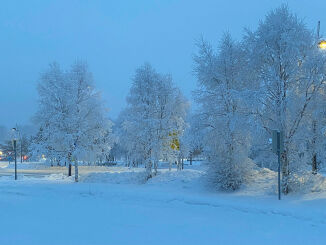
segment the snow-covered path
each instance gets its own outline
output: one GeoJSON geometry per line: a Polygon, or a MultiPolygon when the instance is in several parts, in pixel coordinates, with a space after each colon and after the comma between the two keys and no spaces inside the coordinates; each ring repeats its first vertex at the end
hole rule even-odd
{"type": "Polygon", "coordinates": [[[0,182],[0,244],[8,245],[13,244],[40,244],[44,245],[51,244],[61,245],[68,244],[84,245],[109,244],[197,244],[326,244],[326,222],[325,199],[298,201],[294,198],[280,202],[270,197],[245,197],[240,195],[199,193],[188,189],[173,188],[159,184],[160,182],[139,185],[91,183],[45,182],[35,181],[19,181],[15,183],[11,181],[0,182]]]}

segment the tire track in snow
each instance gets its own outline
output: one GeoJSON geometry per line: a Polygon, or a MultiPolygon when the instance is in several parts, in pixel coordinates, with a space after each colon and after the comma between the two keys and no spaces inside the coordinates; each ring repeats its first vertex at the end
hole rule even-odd
{"type": "Polygon", "coordinates": [[[301,221],[314,223],[312,224],[317,225],[326,225],[326,220],[325,222],[326,217],[322,217],[325,219],[317,219],[309,217],[301,216],[285,212],[274,210],[266,210],[255,208],[244,208],[236,206],[223,204],[210,203],[197,201],[174,198],[175,199],[168,200],[167,203],[178,202],[188,205],[203,206],[215,208],[222,208],[244,213],[256,214],[269,215],[273,215],[292,218],[301,221]]]}

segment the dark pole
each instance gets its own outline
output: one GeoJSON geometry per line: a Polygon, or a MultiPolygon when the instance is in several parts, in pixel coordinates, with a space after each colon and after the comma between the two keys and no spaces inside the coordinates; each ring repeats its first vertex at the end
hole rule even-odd
{"type": "Polygon", "coordinates": [[[15,158],[15,180],[17,180],[17,150],[16,143],[16,139],[14,139],[13,144],[14,142],[14,146],[15,158]]]}

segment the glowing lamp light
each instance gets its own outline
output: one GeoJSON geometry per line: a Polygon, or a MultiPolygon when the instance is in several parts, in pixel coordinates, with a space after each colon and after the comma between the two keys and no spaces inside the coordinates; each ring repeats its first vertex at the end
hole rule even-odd
{"type": "Polygon", "coordinates": [[[1,152],[0,150],[0,157],[3,153],[2,150],[1,152]]]}
{"type": "Polygon", "coordinates": [[[320,49],[326,49],[326,40],[321,40],[323,41],[320,41],[318,45],[320,49]]]}

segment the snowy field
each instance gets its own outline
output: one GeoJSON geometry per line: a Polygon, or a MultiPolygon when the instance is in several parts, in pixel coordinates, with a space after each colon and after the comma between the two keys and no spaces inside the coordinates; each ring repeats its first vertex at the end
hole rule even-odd
{"type": "Polygon", "coordinates": [[[188,167],[183,171],[160,169],[159,175],[145,183],[142,180],[144,169],[130,169],[121,166],[111,167],[81,167],[80,183],[76,183],[63,172],[59,173],[59,168],[41,170],[38,166],[20,167],[21,171],[36,168],[33,173],[40,173],[39,176],[19,174],[19,181],[13,181],[11,167],[2,163],[1,173],[7,173],[0,176],[0,244],[7,245],[15,244],[20,245],[51,244],[55,245],[140,244],[256,244],[326,244],[326,192],[321,189],[314,193],[302,195],[292,194],[278,201],[276,194],[276,174],[266,169],[257,173],[252,184],[245,186],[236,193],[215,193],[207,189],[204,179],[204,167],[198,166],[188,167]]]}

